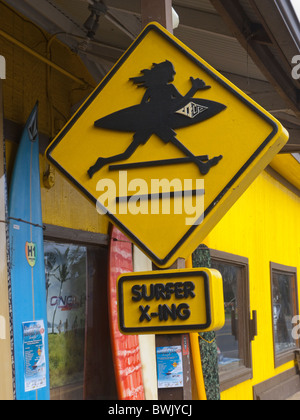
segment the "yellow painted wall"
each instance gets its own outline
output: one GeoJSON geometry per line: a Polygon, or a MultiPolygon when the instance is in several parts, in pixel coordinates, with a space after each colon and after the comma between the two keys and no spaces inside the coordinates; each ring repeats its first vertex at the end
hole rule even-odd
{"type": "Polygon", "coordinates": [[[298,268],[298,283],[300,279],[300,225],[299,221],[300,209],[300,197],[288,190],[272,177],[265,172],[258,178],[214,229],[205,242],[211,248],[249,258],[250,306],[250,311],[257,310],[258,320],[258,335],[252,345],[253,379],[222,393],[222,399],[253,399],[253,386],[293,367],[293,361],[275,370],[274,366],[271,297],[270,269],[268,264],[272,262],[298,268]]]}
{"type": "MultiPolygon", "coordinates": [[[[98,215],[95,205],[90,202],[56,171],[55,172],[55,186],[49,190],[42,186],[42,197],[43,223],[92,232],[107,234],[108,232],[108,222],[104,216],[98,215]]],[[[45,162],[44,158],[40,158],[41,169],[45,162]]]]}
{"type": "Polygon", "coordinates": [[[293,185],[300,189],[300,179],[299,162],[290,154],[278,154],[272,161],[271,165],[273,169],[274,169],[288,181],[293,185]]]}

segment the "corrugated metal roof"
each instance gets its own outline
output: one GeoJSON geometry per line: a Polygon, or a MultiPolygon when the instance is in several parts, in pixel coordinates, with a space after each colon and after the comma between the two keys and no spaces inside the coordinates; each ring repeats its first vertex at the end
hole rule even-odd
{"type": "MultiPolygon", "coordinates": [[[[179,39],[185,43],[213,66],[220,70],[256,79],[265,80],[265,78],[248,56],[246,52],[233,36],[225,36],[221,34],[209,32],[208,31],[180,25],[175,34],[179,39]]],[[[103,17],[101,17],[99,27],[95,39],[102,43],[115,46],[124,50],[130,45],[131,39],[117,29],[113,24],[103,17]]],[[[88,2],[81,0],[47,0],[59,10],[66,15],[79,26],[83,27],[83,25],[90,13],[88,9],[88,2]]],[[[209,0],[174,0],[174,7],[178,6],[203,12],[216,15],[216,11],[209,0]]],[[[116,6],[121,7],[115,1],[107,0],[106,4],[112,11],[116,6]]],[[[129,4],[127,0],[122,7],[126,8],[126,3],[129,4]]],[[[221,20],[221,24],[226,25],[221,20]]]]}
{"type": "Polygon", "coordinates": [[[215,9],[211,3],[210,0],[174,0],[173,3],[174,8],[176,9],[176,5],[177,5],[192,9],[199,10],[210,13],[216,14],[216,10],[215,9]]]}
{"type": "MultiPolygon", "coordinates": [[[[5,0],[11,5],[52,34],[58,33],[61,41],[67,43],[73,50],[78,52],[95,78],[99,80],[129,46],[134,38],[141,31],[141,0],[105,0],[110,14],[114,16],[116,20],[110,19],[108,15],[100,17],[99,27],[93,40],[87,40],[87,31],[84,27],[84,23],[90,15],[89,5],[92,0],[21,0],[5,0]]],[[[175,32],[176,36],[215,68],[222,72],[226,72],[226,76],[238,83],[240,88],[246,90],[249,94],[258,95],[260,100],[272,109],[284,109],[284,104],[270,84],[266,83],[265,77],[251,58],[244,47],[237,40],[228,26],[212,4],[214,0],[173,0],[173,5],[181,17],[181,24],[175,32]],[[264,92],[268,95],[260,95],[260,85],[265,82],[264,92]]],[[[232,5],[240,4],[248,20],[253,23],[261,23],[254,7],[255,0],[233,0],[232,5]]],[[[270,45],[269,49],[275,60],[282,64],[282,58],[274,45],[270,45]]],[[[289,45],[284,44],[285,51],[289,45]]]]}
{"type": "Polygon", "coordinates": [[[176,32],[176,36],[193,50],[211,65],[220,71],[232,73],[255,79],[265,80],[263,75],[246,52],[235,38],[228,37],[193,29],[185,27],[183,28],[180,27],[176,32]]]}

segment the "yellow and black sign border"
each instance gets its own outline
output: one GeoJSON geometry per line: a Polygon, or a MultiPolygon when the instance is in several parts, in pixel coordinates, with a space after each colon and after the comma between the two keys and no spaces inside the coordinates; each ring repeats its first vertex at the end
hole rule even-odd
{"type": "Polygon", "coordinates": [[[146,273],[141,274],[137,273],[134,276],[135,281],[141,281],[148,282],[161,279],[168,280],[176,280],[182,278],[203,278],[204,282],[204,286],[206,307],[206,318],[207,322],[205,324],[179,325],[174,326],[170,325],[166,325],[159,327],[155,327],[144,325],[139,328],[129,328],[125,326],[125,316],[124,299],[123,288],[125,281],[133,281],[133,275],[123,275],[118,282],[118,303],[119,325],[120,330],[122,333],[127,335],[132,334],[142,334],[176,333],[184,331],[189,332],[204,331],[209,329],[212,324],[211,296],[209,276],[204,270],[186,270],[176,272],[146,273]]]}
{"type": "MultiPolygon", "coordinates": [[[[117,72],[123,64],[142,41],[151,31],[155,31],[179,50],[183,54],[191,60],[214,79],[239,99],[268,123],[273,129],[271,133],[261,144],[257,149],[218,195],[210,204],[204,212],[204,219],[209,215],[216,206],[262,152],[276,135],[279,130],[278,125],[269,116],[247,99],[246,94],[245,96],[224,80],[203,63],[199,61],[195,55],[179,41],[168,33],[163,27],[155,23],[150,23],[144,30],[124,54],[108,74],[54,140],[47,150],[46,155],[47,159],[74,185],[96,205],[97,200],[62,167],[51,155],[52,152],[64,137],[117,72]]],[[[156,255],[132,232],[114,215],[107,211],[108,218],[144,252],[149,256],[156,265],[162,267],[166,266],[174,255],[188,240],[198,227],[198,222],[190,227],[180,240],[164,258],[161,258],[156,255]]],[[[200,220],[204,220],[202,214],[200,220]]]]}

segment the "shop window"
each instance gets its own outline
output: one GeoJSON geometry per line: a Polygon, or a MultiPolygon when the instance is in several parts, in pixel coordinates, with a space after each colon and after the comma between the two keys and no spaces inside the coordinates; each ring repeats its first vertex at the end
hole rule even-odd
{"type": "Polygon", "coordinates": [[[273,320],[273,333],[274,349],[275,367],[276,367],[295,359],[294,352],[296,348],[299,348],[299,340],[293,339],[293,319],[299,312],[298,308],[297,289],[297,272],[296,268],[279,265],[280,264],[270,263],[271,275],[272,306],[273,320]]]}
{"type": "Polygon", "coordinates": [[[251,341],[250,337],[249,324],[250,313],[249,306],[248,260],[245,258],[222,252],[211,250],[212,264],[212,268],[216,269],[221,273],[223,278],[225,313],[225,326],[220,330],[216,332],[216,338],[218,349],[218,356],[220,380],[221,390],[223,391],[249,379],[252,378],[251,341]]]}
{"type": "Polygon", "coordinates": [[[70,389],[75,387],[78,393],[78,397],[83,396],[84,370],[84,354],[85,334],[86,312],[86,282],[87,260],[87,251],[86,247],[50,242],[45,242],[45,252],[47,295],[48,335],[49,341],[51,389],[66,387],[70,389]]]}
{"type": "Polygon", "coordinates": [[[47,239],[44,243],[46,276],[49,353],[51,400],[113,399],[117,398],[110,340],[107,299],[107,248],[85,244],[70,243],[66,241],[47,239]]]}

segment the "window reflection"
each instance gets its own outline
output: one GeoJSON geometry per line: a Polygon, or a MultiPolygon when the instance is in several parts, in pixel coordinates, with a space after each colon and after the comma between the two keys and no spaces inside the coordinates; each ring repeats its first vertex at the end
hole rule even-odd
{"type": "Polygon", "coordinates": [[[112,353],[108,311],[108,271],[108,253],[106,248],[92,245],[79,245],[48,240],[44,242],[45,256],[48,318],[49,352],[51,400],[115,400],[117,396],[112,353]]]}
{"type": "Polygon", "coordinates": [[[86,307],[86,293],[87,251],[85,247],[68,244],[61,244],[50,242],[45,242],[45,254],[47,301],[48,327],[50,366],[50,384],[51,388],[65,387],[76,384],[77,393],[83,397],[84,366],[85,325],[86,307]]]}
{"type": "Polygon", "coordinates": [[[223,372],[230,371],[241,366],[245,366],[244,354],[245,352],[243,346],[245,340],[242,338],[243,308],[242,302],[243,290],[244,285],[242,280],[243,274],[243,268],[233,264],[212,260],[212,267],[221,272],[223,278],[225,319],[225,324],[223,328],[216,332],[216,338],[218,349],[219,372],[223,372]]]}
{"type": "Polygon", "coordinates": [[[292,319],[296,313],[295,276],[273,271],[272,276],[273,311],[273,321],[274,331],[275,351],[276,355],[296,348],[296,343],[293,339],[292,334],[292,327],[293,329],[292,319]]]}

